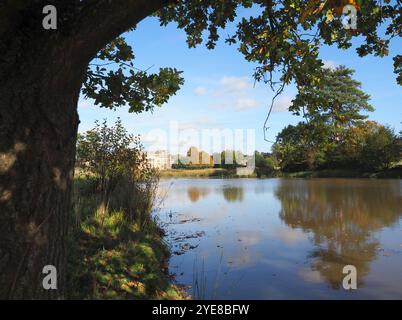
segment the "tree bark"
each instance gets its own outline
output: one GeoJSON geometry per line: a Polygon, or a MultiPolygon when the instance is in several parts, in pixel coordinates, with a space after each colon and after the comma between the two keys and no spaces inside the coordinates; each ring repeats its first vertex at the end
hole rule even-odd
{"type": "Polygon", "coordinates": [[[70,20],[57,31],[42,31],[41,1],[6,1],[0,15],[7,11],[10,17],[9,22],[0,24],[0,213],[0,299],[25,299],[64,298],[65,290],[66,244],[69,221],[74,168],[75,148],[78,123],[77,105],[81,86],[89,62],[103,46],[168,2],[159,0],[143,0],[85,1],[89,6],[81,9],[77,17],[66,13],[70,20]],[[57,290],[45,290],[41,283],[45,276],[42,272],[45,265],[54,265],[57,270],[57,290]],[[19,6],[14,10],[13,3],[19,6]]]}
{"type": "Polygon", "coordinates": [[[46,298],[63,297],[65,285],[64,281],[67,237],[75,153],[75,146],[78,124],[77,106],[84,68],[71,62],[61,50],[53,50],[49,56],[38,53],[33,54],[38,60],[30,62],[23,71],[12,74],[0,85],[0,205],[0,298],[46,298]],[[53,265],[57,268],[58,278],[58,290],[43,290],[42,281],[45,276],[42,272],[45,265],[53,265]]]}

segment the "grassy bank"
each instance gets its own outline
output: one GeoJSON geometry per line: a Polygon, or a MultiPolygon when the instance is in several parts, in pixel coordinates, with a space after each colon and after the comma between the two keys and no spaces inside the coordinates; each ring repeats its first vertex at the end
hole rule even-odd
{"type": "MultiPolygon", "coordinates": [[[[402,167],[399,166],[394,168],[377,172],[367,172],[355,170],[339,169],[334,169],[310,171],[288,172],[273,171],[269,172],[260,170],[257,169],[257,173],[249,176],[243,178],[277,178],[277,177],[296,178],[389,178],[402,179],[402,167]]],[[[208,178],[212,177],[225,178],[242,178],[244,177],[237,176],[235,170],[231,169],[218,169],[212,168],[210,169],[176,169],[161,171],[161,176],[165,178],[182,178],[186,177],[201,178],[208,178]]]]}
{"type": "Polygon", "coordinates": [[[282,177],[295,178],[389,178],[402,179],[402,167],[394,168],[377,172],[367,172],[355,170],[338,169],[334,169],[311,171],[304,171],[288,173],[281,173],[278,175],[282,177]]]}
{"type": "Polygon", "coordinates": [[[216,168],[208,168],[206,169],[174,169],[161,171],[161,177],[202,177],[236,177],[236,171],[232,169],[216,168]]]}
{"type": "Polygon", "coordinates": [[[118,187],[107,211],[98,203],[91,179],[79,178],[75,180],[74,201],[75,205],[73,227],[70,233],[70,253],[68,265],[68,282],[70,286],[68,292],[68,298],[73,299],[185,299],[185,295],[181,289],[172,284],[172,280],[168,273],[168,262],[170,253],[163,239],[164,233],[150,214],[152,203],[151,195],[124,183],[118,187]],[[126,205],[125,200],[129,200],[136,205],[131,208],[126,205]]]}

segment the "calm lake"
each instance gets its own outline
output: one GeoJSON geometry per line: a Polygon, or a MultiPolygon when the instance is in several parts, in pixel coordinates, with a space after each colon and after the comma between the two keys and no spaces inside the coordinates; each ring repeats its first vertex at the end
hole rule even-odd
{"type": "Polygon", "coordinates": [[[172,247],[173,254],[170,263],[170,272],[176,275],[177,283],[188,286],[188,292],[196,298],[207,299],[320,299],[402,298],[402,180],[322,179],[173,179],[161,181],[160,193],[165,197],[159,217],[167,232],[166,240],[172,247]],[[342,272],[345,265],[354,265],[357,270],[357,290],[345,290],[341,284],[345,276],[342,272]]]}

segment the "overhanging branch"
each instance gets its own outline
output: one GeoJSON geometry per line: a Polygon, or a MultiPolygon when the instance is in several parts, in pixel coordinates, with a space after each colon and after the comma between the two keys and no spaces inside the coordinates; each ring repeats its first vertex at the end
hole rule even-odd
{"type": "Polygon", "coordinates": [[[172,2],[172,0],[119,0],[107,1],[109,0],[93,1],[90,0],[83,8],[74,26],[76,36],[74,40],[77,44],[77,48],[86,58],[88,62],[105,46],[114,39],[136,25],[142,20],[172,2]]]}

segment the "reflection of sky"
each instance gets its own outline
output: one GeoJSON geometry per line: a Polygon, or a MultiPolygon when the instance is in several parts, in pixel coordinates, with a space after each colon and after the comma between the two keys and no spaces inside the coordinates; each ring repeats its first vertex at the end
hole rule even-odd
{"type": "MultiPolygon", "coordinates": [[[[169,224],[168,229],[176,234],[189,234],[205,230],[205,236],[187,241],[199,247],[171,259],[171,272],[176,273],[178,282],[192,286],[195,277],[206,277],[207,286],[204,298],[254,298],[258,299],[281,298],[351,298],[402,297],[402,232],[398,224],[400,211],[397,207],[401,199],[400,184],[396,181],[390,183],[367,180],[354,182],[349,186],[355,193],[343,190],[340,182],[328,182],[303,184],[303,180],[289,180],[271,179],[267,180],[249,179],[222,180],[218,179],[179,179],[161,181],[161,190],[169,190],[162,213],[171,211],[176,222],[195,218],[200,220],[179,224],[169,224]],[[330,283],[342,280],[343,275],[337,273],[340,263],[336,261],[358,261],[364,270],[364,280],[360,289],[355,292],[331,289],[330,283]],[[382,202],[382,210],[387,217],[381,218],[370,211],[375,211],[376,199],[364,199],[366,194],[372,198],[377,195],[382,202]],[[369,253],[357,253],[352,249],[375,250],[371,244],[374,238],[385,251],[369,253]],[[331,238],[334,233],[338,237],[345,237],[342,231],[356,233],[359,237],[347,234],[345,238],[358,243],[350,245],[342,238],[331,238]],[[342,216],[335,210],[330,210],[331,206],[337,207],[340,198],[342,205],[342,216]],[[330,221],[332,224],[316,227],[313,221],[330,221]],[[334,244],[341,255],[337,258],[331,248],[334,244]],[[366,208],[370,213],[355,211],[356,207],[366,208]],[[387,250],[392,252],[392,256],[382,254],[387,250]],[[313,199],[312,203],[305,203],[305,199],[313,199]],[[348,203],[354,211],[348,212],[348,203]],[[326,189],[325,185],[330,185],[330,192],[326,189]],[[342,256],[343,248],[348,251],[342,256]],[[283,190],[286,199],[280,195],[283,190]],[[367,236],[359,236],[364,231],[367,236]],[[364,200],[365,206],[359,203],[364,200]]],[[[165,220],[166,215],[162,214],[160,219],[165,220]]]]}

